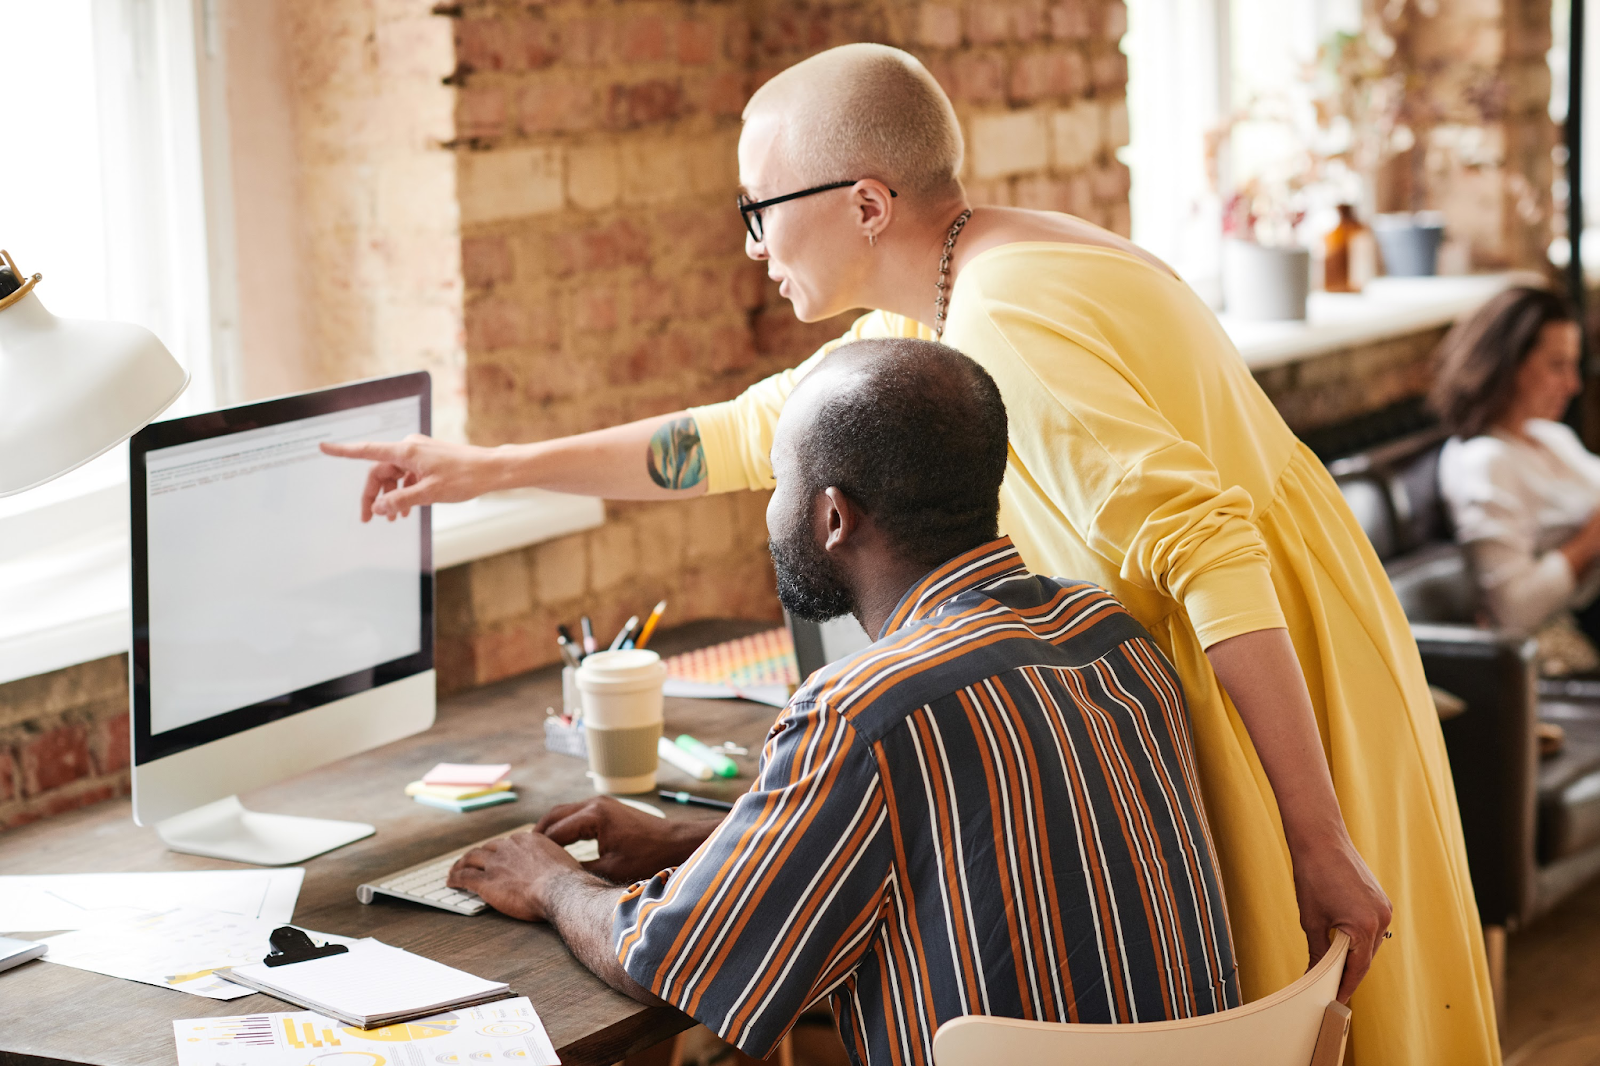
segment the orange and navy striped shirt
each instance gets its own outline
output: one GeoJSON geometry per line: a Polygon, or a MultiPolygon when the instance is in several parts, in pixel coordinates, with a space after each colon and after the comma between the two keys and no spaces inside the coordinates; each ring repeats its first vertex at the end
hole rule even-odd
{"type": "Polygon", "coordinates": [[[617,955],[631,977],[753,1056],[766,1057],[809,1004],[829,995],[845,1042],[857,1064],[930,1063],[932,1035],[945,1020],[971,1014],[1054,1021],[1117,1023],[1182,1018],[1223,1010],[1239,1003],[1233,951],[1216,862],[1202,807],[1183,696],[1174,669],[1123,606],[1098,585],[1029,575],[1007,538],[957,556],[909,589],[874,645],[813,675],[790,702],[766,740],[755,786],[685,864],[627,889],[613,919],[617,955]]]}

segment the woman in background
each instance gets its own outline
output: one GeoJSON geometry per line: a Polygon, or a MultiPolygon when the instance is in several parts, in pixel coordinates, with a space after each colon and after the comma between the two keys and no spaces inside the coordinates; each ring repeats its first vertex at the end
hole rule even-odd
{"type": "Polygon", "coordinates": [[[1536,288],[1510,288],[1451,331],[1441,344],[1430,402],[1452,435],[1440,457],[1440,488],[1453,516],[1458,541],[1465,546],[1488,621],[1513,635],[1533,634],[1573,610],[1591,642],[1600,636],[1600,569],[1593,565],[1600,552],[1600,459],[1560,419],[1579,390],[1579,329],[1562,297],[1536,288]]]}

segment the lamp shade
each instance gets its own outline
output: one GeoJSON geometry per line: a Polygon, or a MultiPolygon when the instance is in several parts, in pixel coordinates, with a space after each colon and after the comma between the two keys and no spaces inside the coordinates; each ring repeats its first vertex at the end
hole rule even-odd
{"type": "Polygon", "coordinates": [[[36,487],[93,459],[130,437],[166,409],[188,385],[188,375],[151,331],[130,323],[60,319],[46,310],[34,289],[42,277],[36,274],[25,281],[8,254],[0,250],[0,421],[0,498],[36,487]]]}

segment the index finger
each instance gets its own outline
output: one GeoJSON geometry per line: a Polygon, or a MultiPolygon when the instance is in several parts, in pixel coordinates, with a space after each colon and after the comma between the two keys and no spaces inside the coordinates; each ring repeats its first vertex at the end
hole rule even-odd
{"type": "Polygon", "coordinates": [[[330,456],[388,462],[395,462],[404,455],[405,442],[346,442],[324,441],[318,444],[323,453],[330,456]]]}
{"type": "Polygon", "coordinates": [[[1347,1005],[1353,993],[1370,968],[1378,945],[1381,941],[1381,933],[1379,938],[1352,938],[1337,996],[1338,1001],[1347,1005]]]}
{"type": "Polygon", "coordinates": [[[562,820],[588,806],[590,802],[588,800],[557,805],[544,815],[534,827],[534,832],[547,833],[548,828],[553,824],[562,820]]]}

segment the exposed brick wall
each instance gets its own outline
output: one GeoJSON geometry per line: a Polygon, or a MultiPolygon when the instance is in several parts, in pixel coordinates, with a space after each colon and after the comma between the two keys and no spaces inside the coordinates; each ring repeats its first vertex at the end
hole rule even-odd
{"type": "MultiPolygon", "coordinates": [[[[755,380],[798,361],[844,327],[846,320],[803,327],[743,248],[743,230],[735,210],[739,113],[755,85],[806,56],[844,42],[877,41],[904,47],[921,57],[951,95],[969,141],[965,177],[975,202],[1063,209],[1128,233],[1128,172],[1113,154],[1127,140],[1126,63],[1118,45],[1127,21],[1121,0],[1045,4],[859,2],[834,4],[628,0],[602,7],[580,0],[540,4],[483,0],[453,7],[459,200],[462,237],[468,435],[481,445],[547,438],[728,397],[755,380]]],[[[777,617],[760,494],[688,504],[610,506],[606,527],[441,575],[440,675],[447,690],[486,682],[554,661],[553,626],[588,609],[607,630],[666,596],[675,623],[710,616],[777,617]]]]}
{"type": "Polygon", "coordinates": [[[1332,351],[1303,361],[1258,371],[1253,375],[1294,432],[1301,435],[1324,429],[1423,395],[1431,384],[1431,358],[1446,329],[1441,327],[1332,351]]]}
{"type": "MultiPolygon", "coordinates": [[[[446,439],[463,439],[466,410],[462,359],[461,256],[454,159],[439,146],[454,136],[455,92],[441,81],[455,65],[449,20],[432,15],[428,4],[411,0],[373,4],[364,0],[281,0],[278,11],[292,116],[297,198],[303,209],[300,238],[303,262],[277,266],[281,283],[301,286],[308,338],[302,389],[418,369],[429,369],[434,379],[433,428],[446,439]]],[[[252,42],[239,40],[230,47],[248,50],[252,42]]],[[[235,125],[251,116],[235,115],[235,125]]]]}
{"type": "Polygon", "coordinates": [[[115,656],[0,686],[0,830],[128,793],[130,787],[128,718],[127,657],[115,656]]]}
{"type": "Polygon", "coordinates": [[[1552,79],[1545,55],[1551,44],[1551,0],[1473,0],[1469,3],[1407,4],[1397,28],[1398,52],[1407,71],[1405,119],[1417,135],[1417,145],[1388,166],[1378,189],[1380,210],[1438,209],[1445,213],[1450,236],[1469,245],[1473,269],[1544,268],[1551,231],[1552,153],[1558,134],[1548,115],[1552,79]]]}

